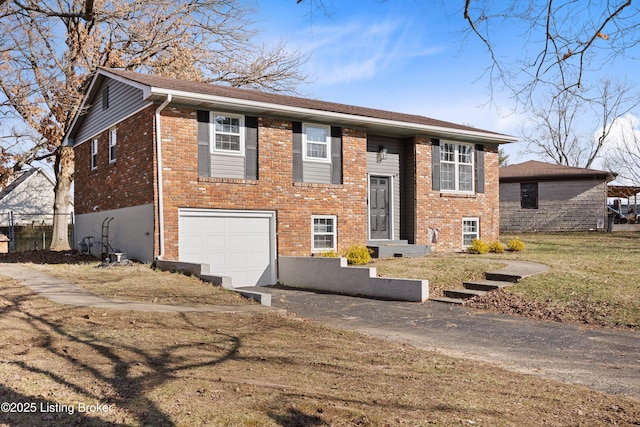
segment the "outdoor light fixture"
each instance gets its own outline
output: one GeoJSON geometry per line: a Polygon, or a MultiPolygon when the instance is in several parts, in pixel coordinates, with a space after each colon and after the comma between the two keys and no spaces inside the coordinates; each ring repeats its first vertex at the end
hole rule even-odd
{"type": "Polygon", "coordinates": [[[379,146],[378,157],[378,161],[386,160],[388,151],[387,147],[383,145],[381,145],[379,146]]]}

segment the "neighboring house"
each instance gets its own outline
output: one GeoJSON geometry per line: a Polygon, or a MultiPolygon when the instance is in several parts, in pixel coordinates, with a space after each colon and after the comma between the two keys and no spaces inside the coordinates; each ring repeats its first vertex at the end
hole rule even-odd
{"type": "Polygon", "coordinates": [[[500,230],[504,232],[569,231],[600,229],[605,228],[607,223],[607,183],[615,179],[616,173],[534,161],[529,161],[500,168],[500,230]]]}
{"type": "Polygon", "coordinates": [[[278,256],[306,256],[331,250],[341,252],[353,244],[390,243],[429,244],[433,250],[459,251],[475,237],[494,240],[499,233],[498,190],[498,144],[516,141],[513,137],[424,117],[108,69],[99,69],[84,99],[82,114],[76,116],[65,140],[75,148],[76,241],[91,235],[99,241],[105,220],[109,226],[109,245],[129,257],[151,262],[155,258],[210,263],[212,273],[231,276],[234,285],[272,284],[276,282],[278,256]]]}
{"type": "Polygon", "coordinates": [[[9,225],[12,212],[14,225],[52,224],[52,219],[55,183],[42,168],[33,168],[16,173],[12,179],[0,192],[0,227],[9,225]]]}

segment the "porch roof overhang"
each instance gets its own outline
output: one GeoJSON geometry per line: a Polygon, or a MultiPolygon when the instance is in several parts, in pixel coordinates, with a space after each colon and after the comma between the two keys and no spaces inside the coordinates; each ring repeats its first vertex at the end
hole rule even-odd
{"type": "Polygon", "coordinates": [[[363,128],[367,129],[369,134],[377,134],[404,138],[414,136],[426,136],[430,138],[450,138],[463,141],[502,144],[515,142],[519,139],[513,136],[475,130],[459,129],[373,117],[285,105],[235,98],[181,91],[155,87],[150,87],[145,93],[145,99],[155,102],[159,102],[171,95],[173,104],[182,104],[205,109],[220,109],[228,111],[235,111],[267,117],[295,118],[301,121],[329,121],[336,125],[363,128]]]}
{"type": "Polygon", "coordinates": [[[612,198],[629,198],[634,196],[640,193],[640,187],[636,186],[619,186],[616,185],[612,186],[608,186],[607,195],[612,198]]]}

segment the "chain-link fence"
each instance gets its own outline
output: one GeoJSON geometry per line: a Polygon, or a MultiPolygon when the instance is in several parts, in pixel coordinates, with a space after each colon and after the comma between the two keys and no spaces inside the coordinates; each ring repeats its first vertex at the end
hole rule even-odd
{"type": "MultiPolygon", "coordinates": [[[[10,211],[0,213],[0,234],[3,234],[8,240],[8,246],[7,250],[10,252],[20,252],[32,250],[49,249],[51,243],[53,231],[53,222],[54,216],[61,214],[41,213],[22,213],[10,211]]],[[[67,218],[69,242],[74,242],[74,216],[72,212],[69,214],[62,214],[67,218]]]]}

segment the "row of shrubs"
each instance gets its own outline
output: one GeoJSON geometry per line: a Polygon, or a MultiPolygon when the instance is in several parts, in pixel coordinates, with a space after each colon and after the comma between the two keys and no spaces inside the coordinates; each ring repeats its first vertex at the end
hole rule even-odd
{"type": "MultiPolygon", "coordinates": [[[[466,251],[473,254],[499,253],[503,253],[507,250],[513,252],[519,252],[525,250],[525,244],[518,238],[513,238],[507,243],[506,248],[501,242],[497,241],[486,243],[479,239],[474,239],[471,245],[466,251]]],[[[324,252],[321,256],[328,257],[336,257],[341,256],[346,257],[349,265],[367,265],[372,259],[371,255],[373,251],[364,245],[352,245],[341,254],[339,254],[335,251],[324,252]]]]}
{"type": "MultiPolygon", "coordinates": [[[[499,241],[495,241],[490,243],[486,243],[479,239],[474,239],[471,245],[467,248],[467,252],[474,254],[499,253],[505,253],[505,246],[499,241]]],[[[516,238],[509,240],[506,246],[506,250],[514,252],[519,252],[524,250],[525,245],[519,238],[516,238]]]]}

